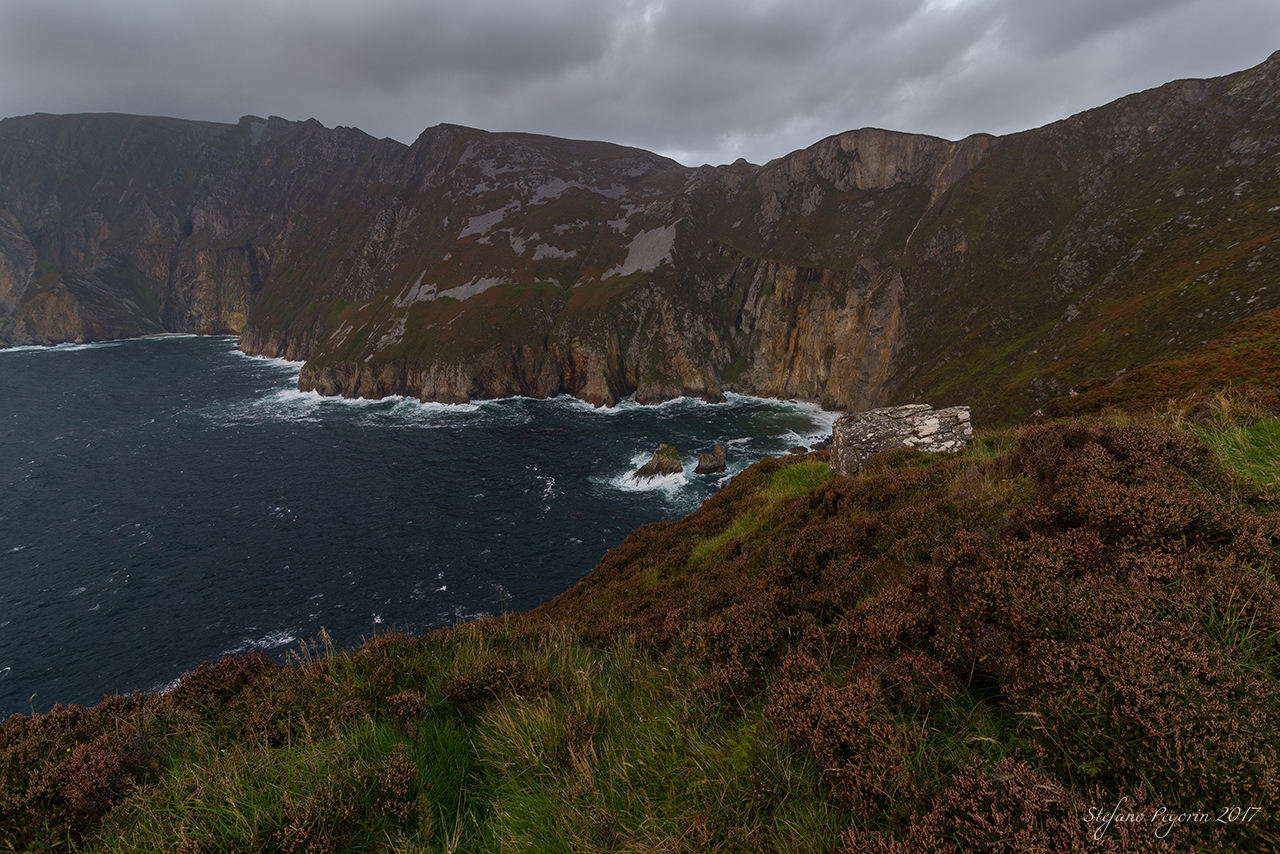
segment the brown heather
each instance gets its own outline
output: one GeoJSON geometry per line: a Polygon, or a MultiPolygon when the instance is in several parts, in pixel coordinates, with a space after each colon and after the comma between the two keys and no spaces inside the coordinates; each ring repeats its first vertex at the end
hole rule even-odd
{"type": "Polygon", "coordinates": [[[1157,421],[1119,418],[1041,423],[1020,430],[1005,452],[933,459],[909,450],[881,454],[859,477],[829,481],[804,499],[778,502],[750,535],[732,538],[697,562],[689,545],[714,536],[746,512],[761,481],[805,460],[769,460],[687,519],[638,531],[578,588],[541,611],[544,620],[588,610],[598,643],[610,633],[646,638],[658,657],[697,668],[712,708],[732,717],[762,701],[764,717],[786,741],[811,753],[832,796],[851,810],[848,850],[1163,850],[1172,843],[1219,846],[1274,844],[1280,797],[1278,660],[1280,656],[1280,589],[1273,575],[1280,535],[1277,501],[1223,469],[1201,439],[1157,421]],[[1125,796],[1180,812],[1249,805],[1265,816],[1247,825],[1182,825],[1165,841],[1134,831],[1093,841],[1083,815],[1125,796]],[[676,595],[630,597],[632,578],[662,578],[676,595]],[[942,729],[962,722],[960,708],[991,724],[993,734],[942,729]]]}
{"type": "Polygon", "coordinates": [[[1026,763],[1008,758],[990,764],[974,761],[959,771],[926,812],[914,818],[909,828],[899,835],[851,828],[844,836],[844,851],[864,854],[958,854],[977,851],[1005,854],[1023,854],[1027,852],[1137,854],[1175,850],[1154,836],[1149,826],[1137,828],[1121,824],[1098,839],[1079,817],[1087,812],[1087,803],[1105,803],[1104,796],[1096,790],[1084,799],[1026,763]]]}
{"type": "Polygon", "coordinates": [[[764,715],[789,742],[812,749],[826,781],[855,814],[874,814],[911,801],[913,784],[906,759],[916,750],[921,736],[916,727],[903,726],[895,720],[876,672],[871,667],[860,673],[850,673],[833,683],[823,679],[819,663],[801,652],[788,657],[770,691],[764,715]]]}

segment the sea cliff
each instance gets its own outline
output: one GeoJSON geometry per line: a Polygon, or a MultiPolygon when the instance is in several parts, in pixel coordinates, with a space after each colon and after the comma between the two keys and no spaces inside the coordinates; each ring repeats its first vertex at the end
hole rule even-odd
{"type": "Polygon", "coordinates": [[[539,397],[567,393],[603,406],[633,394],[644,403],[688,394],[714,400],[727,391],[810,400],[849,410],[921,400],[967,400],[979,420],[1015,420],[1088,378],[1130,368],[1211,337],[1234,320],[1280,305],[1274,176],[1280,165],[1280,54],[1255,68],[1212,80],[1177,81],[1024,133],[951,140],[873,129],[848,131],[766,164],[690,168],[646,151],[609,144],[438,125],[407,146],[350,129],[246,116],[236,126],[116,115],[30,116],[0,121],[0,343],[50,343],[172,331],[239,332],[245,352],[305,360],[301,388],[369,398],[398,393],[440,402],[519,394],[539,397]]]}

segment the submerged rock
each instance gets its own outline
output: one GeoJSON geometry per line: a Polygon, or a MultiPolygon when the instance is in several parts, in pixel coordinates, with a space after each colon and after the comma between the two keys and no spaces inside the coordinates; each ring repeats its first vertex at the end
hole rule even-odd
{"type": "Polygon", "coordinates": [[[838,420],[833,426],[831,462],[835,476],[845,476],[857,473],[866,462],[883,450],[902,447],[915,447],[924,452],[958,452],[973,438],[969,407],[964,405],[934,411],[928,404],[911,404],[851,414],[838,420]]]}
{"type": "Polygon", "coordinates": [[[699,461],[695,469],[694,474],[712,474],[724,472],[727,464],[725,450],[721,443],[717,442],[714,447],[713,452],[709,454],[705,453],[699,455],[699,461]]]}
{"type": "Polygon", "coordinates": [[[672,474],[683,473],[683,468],[678,450],[671,446],[662,443],[655,451],[651,460],[645,464],[631,476],[633,480],[646,480],[672,474]]]}

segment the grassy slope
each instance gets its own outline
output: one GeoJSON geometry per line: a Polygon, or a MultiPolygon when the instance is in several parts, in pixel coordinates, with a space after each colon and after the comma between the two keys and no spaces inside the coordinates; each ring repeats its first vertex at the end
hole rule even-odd
{"type": "MultiPolygon", "coordinates": [[[[981,435],[959,456],[885,453],[857,477],[832,480],[822,455],[764,460],[739,476],[689,518],[639,528],[575,588],[537,611],[471,623],[424,638],[383,637],[350,654],[304,646],[286,668],[253,654],[203,666],[167,695],[112,698],[95,707],[12,717],[0,727],[0,841],[36,849],[315,851],[674,851],[1265,850],[1279,845],[1280,591],[1275,575],[1280,534],[1280,419],[1272,398],[1249,389],[1224,392],[1238,347],[1270,322],[1264,317],[1186,359],[1207,366],[1195,384],[1214,391],[1169,408],[1168,399],[1182,370],[1133,372],[1131,413],[1114,408],[981,435]],[[1179,814],[1258,808],[1232,822],[1161,824],[1160,807],[1179,814]],[[1142,823],[1086,822],[1118,805],[1142,823]],[[1158,418],[1141,412],[1151,399],[1162,403],[1158,418]]],[[[1256,364],[1276,358],[1276,346],[1253,343],[1256,364]]]]}

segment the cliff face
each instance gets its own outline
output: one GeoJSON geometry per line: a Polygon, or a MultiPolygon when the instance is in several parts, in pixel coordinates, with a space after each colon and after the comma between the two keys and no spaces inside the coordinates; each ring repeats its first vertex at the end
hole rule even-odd
{"type": "Polygon", "coordinates": [[[958,142],[872,129],[844,133],[760,167],[745,163],[692,169],[646,152],[613,145],[442,126],[427,130],[411,147],[316,123],[247,117],[234,126],[117,116],[25,117],[0,123],[0,342],[46,342],[172,331],[236,331],[245,351],[306,360],[301,387],[367,398],[399,393],[439,401],[522,394],[541,397],[565,392],[602,405],[633,393],[645,403],[685,394],[717,399],[725,391],[820,400],[832,408],[863,408],[912,400],[972,402],[978,422],[1018,417],[1084,378],[1133,367],[1206,338],[1236,318],[1280,306],[1276,233],[1280,220],[1279,54],[1255,69],[1215,80],[1173,83],[1033,131],[1006,137],[975,136],[958,142]]]}
{"type": "Polygon", "coordinates": [[[397,143],[376,141],[357,131],[247,117],[236,126],[117,115],[68,116],[38,115],[0,121],[0,210],[11,236],[0,237],[0,255],[23,274],[10,291],[23,295],[0,305],[0,341],[11,344],[122,337],[166,331],[239,332],[276,262],[292,263],[291,238],[298,219],[348,196],[354,184],[376,169],[383,154],[404,149],[397,143]],[[29,247],[38,258],[34,266],[17,264],[29,247]],[[332,177],[341,172],[350,183],[342,187],[332,177]]]}

